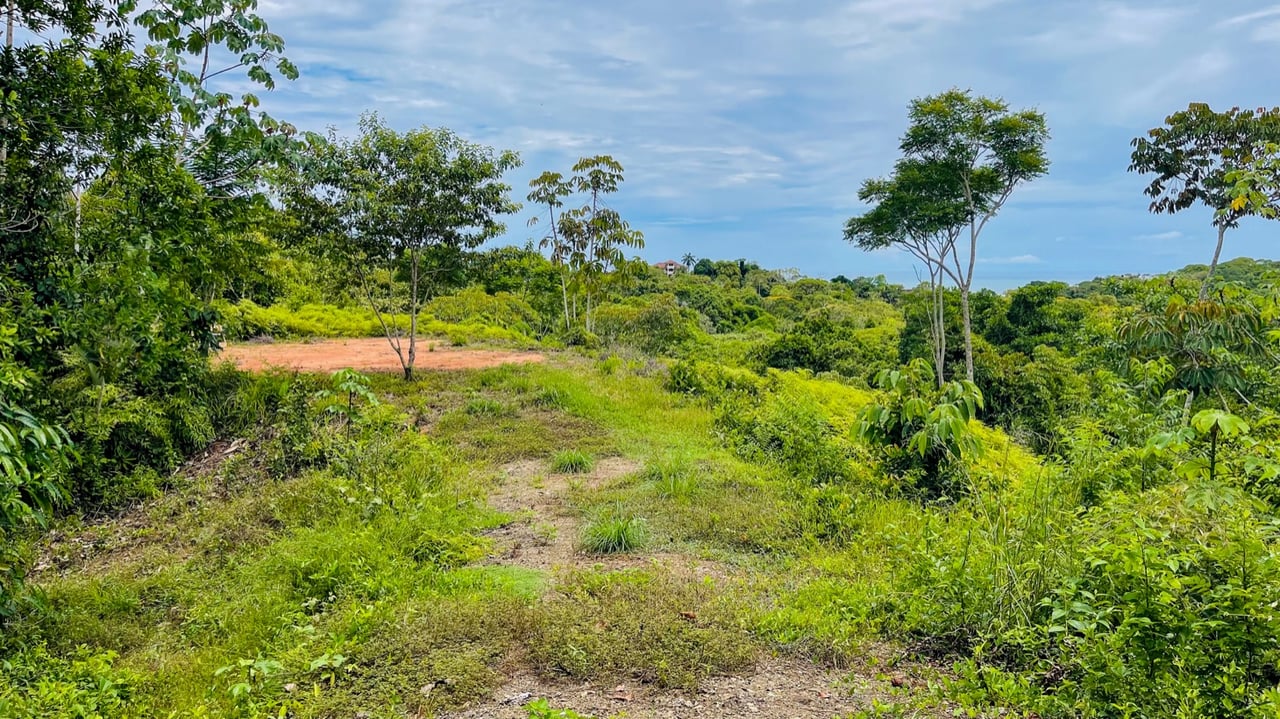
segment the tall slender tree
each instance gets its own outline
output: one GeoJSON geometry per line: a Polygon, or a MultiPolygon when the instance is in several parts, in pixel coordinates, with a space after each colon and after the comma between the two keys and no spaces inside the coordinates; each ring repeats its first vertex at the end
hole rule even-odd
{"type": "Polygon", "coordinates": [[[872,205],[868,212],[850,219],[845,225],[845,239],[867,251],[892,247],[903,249],[924,264],[928,277],[930,293],[929,319],[935,378],[940,388],[946,382],[946,347],[944,287],[946,277],[950,275],[949,259],[966,224],[969,214],[954,172],[940,172],[937,165],[912,159],[898,161],[893,175],[886,179],[866,180],[859,193],[859,199],[872,205]]]}
{"type": "Polygon", "coordinates": [[[1034,110],[1011,111],[1004,100],[973,95],[967,90],[952,89],[938,95],[925,97],[912,102],[909,111],[910,125],[901,143],[903,155],[933,166],[931,173],[954,176],[944,184],[958,189],[967,212],[967,242],[957,242],[951,247],[947,273],[960,289],[967,377],[972,382],[974,375],[970,298],[980,237],[990,221],[1000,212],[1017,187],[1047,173],[1049,164],[1045,150],[1049,134],[1044,115],[1034,110]]]}
{"type": "MultiPolygon", "coordinates": [[[[573,321],[569,301],[569,289],[570,259],[575,250],[561,234],[560,218],[556,215],[558,211],[562,211],[564,201],[572,192],[572,185],[565,180],[561,173],[546,171],[530,182],[531,189],[527,197],[528,201],[537,205],[546,207],[548,215],[548,232],[539,242],[539,248],[545,250],[549,249],[551,262],[557,268],[561,283],[563,310],[566,331],[570,329],[573,321]]],[[[541,219],[536,214],[528,220],[529,226],[535,226],[541,219]]]]}
{"type": "MultiPolygon", "coordinates": [[[[607,197],[618,191],[624,179],[622,165],[607,154],[580,158],[572,168],[574,174],[566,181],[560,173],[547,172],[532,180],[529,200],[546,206],[552,226],[541,242],[543,249],[550,248],[552,261],[561,268],[565,291],[565,312],[567,325],[577,317],[577,296],[583,297],[583,328],[589,332],[594,331],[593,302],[608,274],[622,266],[625,260],[624,247],[644,247],[643,233],[631,228],[616,210],[608,206],[607,197]],[[562,210],[565,200],[576,194],[580,199],[581,205],[562,210]],[[569,292],[573,295],[572,309],[569,302],[569,292]]],[[[537,224],[534,217],[529,224],[537,224]]]]}

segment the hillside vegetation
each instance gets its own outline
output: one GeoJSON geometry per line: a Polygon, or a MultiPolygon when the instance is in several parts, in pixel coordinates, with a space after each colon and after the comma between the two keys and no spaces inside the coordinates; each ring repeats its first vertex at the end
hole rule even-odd
{"type": "Polygon", "coordinates": [[[864,211],[843,228],[854,247],[908,251],[926,271],[919,287],[872,277],[822,279],[689,254],[662,269],[636,257],[645,236],[610,204],[626,188],[623,165],[604,154],[541,173],[519,193],[503,179],[521,158],[436,127],[400,131],[370,112],[351,136],[311,134],[261,112],[253,93],[299,74],[253,2],[74,3],[11,2],[7,19],[59,42],[12,41],[0,53],[0,644],[0,716],[43,718],[761,716],[1275,717],[1280,714],[1280,268],[1272,260],[1220,260],[1230,229],[1280,216],[1280,110],[1217,112],[1195,103],[1136,140],[1131,160],[1157,212],[1203,211],[1218,237],[1212,261],[1157,277],[1123,275],[990,292],[973,276],[984,233],[1016,190],[1050,172],[1045,115],[954,88],[910,103],[898,163],[860,189],[864,211]],[[243,371],[218,357],[227,342],[295,342],[354,337],[382,339],[396,373],[243,371]],[[424,354],[476,346],[536,350],[539,363],[432,372],[424,354]],[[540,236],[525,246],[492,246],[517,212],[540,236]],[[210,71],[230,51],[242,64],[210,71]]]}

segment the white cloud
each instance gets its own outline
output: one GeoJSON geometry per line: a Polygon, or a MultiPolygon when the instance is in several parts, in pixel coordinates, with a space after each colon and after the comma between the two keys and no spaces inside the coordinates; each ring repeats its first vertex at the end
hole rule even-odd
{"type": "Polygon", "coordinates": [[[983,237],[995,265],[1034,266],[1024,241],[1097,236],[1092,225],[1104,223],[1114,238],[1151,233],[1140,176],[1126,174],[1128,140],[1192,100],[1254,107],[1280,94],[1280,77],[1236,71],[1272,61],[1272,50],[1239,39],[1270,32],[1265,24],[1280,17],[1280,4],[1240,2],[1225,21],[1215,6],[1190,0],[1082,0],[1078,3],[1023,3],[995,0],[628,0],[591,4],[566,0],[262,0],[261,11],[281,35],[304,77],[263,98],[269,112],[308,129],[352,130],[361,111],[376,108],[394,127],[449,126],[469,138],[521,152],[526,165],[509,178],[519,198],[528,179],[546,169],[566,170],[579,155],[609,152],[627,167],[627,184],[614,203],[639,229],[648,229],[655,252],[712,248],[821,274],[870,272],[897,265],[887,255],[854,253],[839,238],[843,219],[856,212],[858,184],[891,171],[909,99],[957,85],[1045,111],[1054,133],[1051,174],[1021,189],[983,237]]]}
{"type": "Polygon", "coordinates": [[[1172,230],[1164,232],[1140,235],[1136,236],[1134,239],[1142,241],[1165,241],[1178,239],[1185,236],[1181,231],[1172,230]]]}
{"type": "Polygon", "coordinates": [[[1039,264],[1043,262],[1041,258],[1033,254],[1024,254],[1015,256],[1003,257],[980,258],[979,262],[983,264],[1004,265],[1016,265],[1039,264]]]}
{"type": "Polygon", "coordinates": [[[1257,20],[1276,16],[1280,14],[1280,5],[1273,5],[1273,6],[1260,10],[1233,16],[1219,22],[1219,27],[1227,27],[1251,23],[1257,20]]]}

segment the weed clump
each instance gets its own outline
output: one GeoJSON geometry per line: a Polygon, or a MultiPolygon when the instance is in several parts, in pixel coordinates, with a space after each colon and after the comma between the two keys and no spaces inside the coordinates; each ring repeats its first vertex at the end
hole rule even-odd
{"type": "Polygon", "coordinates": [[[563,450],[552,457],[551,468],[553,472],[565,474],[581,474],[589,472],[594,468],[595,461],[592,456],[579,450],[563,450]]]}
{"type": "Polygon", "coordinates": [[[606,512],[585,527],[583,531],[581,546],[584,551],[595,554],[609,554],[630,552],[643,547],[649,540],[647,523],[643,518],[632,516],[623,512],[619,507],[606,512]]]}
{"type": "Polygon", "coordinates": [[[503,417],[512,416],[514,413],[511,408],[499,401],[488,398],[476,398],[469,401],[464,408],[465,413],[473,417],[503,417]]]}
{"type": "Polygon", "coordinates": [[[643,478],[654,486],[659,495],[665,499],[680,500],[690,499],[699,492],[700,488],[692,463],[685,457],[675,457],[652,462],[645,467],[643,478]]]}

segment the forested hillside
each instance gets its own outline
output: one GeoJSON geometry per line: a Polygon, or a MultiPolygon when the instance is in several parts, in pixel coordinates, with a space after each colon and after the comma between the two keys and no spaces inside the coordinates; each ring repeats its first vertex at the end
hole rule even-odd
{"type": "Polygon", "coordinates": [[[812,278],[737,258],[642,258],[645,228],[614,208],[630,168],[600,153],[510,186],[521,156],[441,128],[397,129],[371,108],[350,136],[265,115],[258,96],[299,75],[253,0],[136,2],[9,0],[0,81],[0,717],[369,717],[786,716],[1277,717],[1280,702],[1280,261],[1221,258],[1239,222],[1275,219],[1280,191],[1280,110],[1216,112],[1194,103],[1136,139],[1128,165],[1145,179],[1152,211],[1200,213],[1217,238],[1200,264],[1156,276],[1114,275],[1078,283],[1034,282],[1003,293],[984,288],[975,268],[1006,203],[1051,171],[1046,115],[955,88],[911,102],[896,163],[860,187],[861,210],[842,229],[851,255],[894,247],[923,268],[918,287],[871,277],[812,278]],[[267,346],[298,362],[265,370],[242,359],[267,346]],[[314,369],[341,346],[364,371],[314,369]],[[494,243],[510,225],[529,224],[526,245],[494,243]]]}

